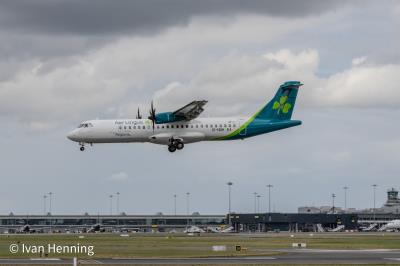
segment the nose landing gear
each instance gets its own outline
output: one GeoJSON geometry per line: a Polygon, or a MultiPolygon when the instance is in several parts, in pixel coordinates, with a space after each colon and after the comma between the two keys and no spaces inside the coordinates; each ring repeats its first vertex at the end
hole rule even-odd
{"type": "Polygon", "coordinates": [[[168,147],[168,151],[171,152],[171,153],[176,151],[177,150],[182,150],[184,148],[184,144],[181,140],[175,139],[171,139],[170,144],[168,147]]]}
{"type": "MultiPolygon", "coordinates": [[[[81,152],[85,151],[85,143],[83,142],[81,142],[79,143],[80,147],[80,151],[83,151],[81,152]]],[[[93,143],[87,143],[91,145],[89,146],[93,146],[93,143]]]]}
{"type": "Polygon", "coordinates": [[[80,147],[80,151],[84,152],[83,151],[85,150],[85,145],[84,147],[85,143],[81,142],[79,142],[80,147]]]}

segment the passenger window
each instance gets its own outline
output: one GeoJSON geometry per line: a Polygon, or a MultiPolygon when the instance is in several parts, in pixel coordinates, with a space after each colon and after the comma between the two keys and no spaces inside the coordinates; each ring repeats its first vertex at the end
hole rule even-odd
{"type": "Polygon", "coordinates": [[[213,125],[211,123],[210,128],[213,128],[213,125]]]}
{"type": "Polygon", "coordinates": [[[166,128],[169,128],[169,125],[167,125],[166,128]]]}
{"type": "Polygon", "coordinates": [[[228,123],[228,127],[231,127],[230,123],[229,125],[228,123]]]}
{"type": "Polygon", "coordinates": [[[190,125],[186,125],[186,128],[190,127],[188,126],[190,125]]]}
{"type": "Polygon", "coordinates": [[[198,125],[196,125],[196,128],[198,128],[198,125]]]}
{"type": "Polygon", "coordinates": [[[125,125],[124,127],[125,131],[127,128],[125,125]]]}
{"type": "Polygon", "coordinates": [[[222,124],[220,124],[220,128],[222,128],[222,124]]]}
{"type": "Polygon", "coordinates": [[[203,128],[203,124],[201,124],[201,128],[203,128]]]}
{"type": "Polygon", "coordinates": [[[171,128],[174,128],[174,125],[171,125],[171,128]]]}
{"type": "Polygon", "coordinates": [[[136,129],[136,126],[133,126],[133,129],[136,129]]]}
{"type": "Polygon", "coordinates": [[[130,129],[132,129],[130,125],[129,128],[130,129]]]}
{"type": "Polygon", "coordinates": [[[235,123],[234,125],[233,123],[233,127],[236,127],[235,123]]]}
{"type": "Polygon", "coordinates": [[[122,130],[122,126],[119,126],[119,129],[122,130]]]}
{"type": "Polygon", "coordinates": [[[159,129],[159,126],[157,124],[157,129],[159,129]]]}
{"type": "Polygon", "coordinates": [[[145,126],[143,126],[143,129],[145,129],[145,126]]]}
{"type": "Polygon", "coordinates": [[[217,126],[219,125],[215,125],[215,128],[219,127],[217,126]]]}
{"type": "Polygon", "coordinates": [[[206,124],[205,127],[208,128],[208,124],[206,124]]]}
{"type": "Polygon", "coordinates": [[[193,128],[193,125],[191,125],[191,128],[193,128]]]}
{"type": "Polygon", "coordinates": [[[184,125],[181,125],[181,128],[184,128],[184,125]]]}
{"type": "Polygon", "coordinates": [[[164,129],[164,126],[162,126],[162,129],[164,129]]]}
{"type": "Polygon", "coordinates": [[[225,129],[227,126],[225,123],[224,125],[225,129]]]}

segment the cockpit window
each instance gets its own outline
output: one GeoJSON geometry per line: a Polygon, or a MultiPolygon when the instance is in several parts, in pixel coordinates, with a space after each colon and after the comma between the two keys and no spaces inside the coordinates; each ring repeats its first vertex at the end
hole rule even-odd
{"type": "Polygon", "coordinates": [[[84,128],[93,127],[93,124],[91,123],[82,123],[77,127],[80,128],[84,128]]]}

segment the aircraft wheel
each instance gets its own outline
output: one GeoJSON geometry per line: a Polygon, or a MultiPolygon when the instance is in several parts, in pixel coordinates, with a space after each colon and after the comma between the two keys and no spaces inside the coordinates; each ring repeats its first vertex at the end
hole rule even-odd
{"type": "Polygon", "coordinates": [[[80,148],[80,151],[84,151],[85,149],[84,145],[83,147],[82,145],[80,148]]]}
{"type": "Polygon", "coordinates": [[[171,153],[176,151],[176,147],[173,145],[169,145],[168,147],[168,151],[171,152],[171,153]]]}
{"type": "Polygon", "coordinates": [[[176,147],[179,151],[180,150],[184,148],[184,144],[182,142],[178,142],[176,145],[176,147]]]}

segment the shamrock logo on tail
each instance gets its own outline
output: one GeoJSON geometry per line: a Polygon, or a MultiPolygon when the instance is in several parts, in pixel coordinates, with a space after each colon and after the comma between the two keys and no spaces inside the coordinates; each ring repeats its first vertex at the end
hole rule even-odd
{"type": "Polygon", "coordinates": [[[288,97],[288,96],[285,95],[280,97],[279,102],[277,101],[274,102],[272,109],[275,110],[277,109],[278,110],[277,113],[280,114],[281,110],[284,114],[288,113],[288,112],[292,106],[291,104],[286,102],[288,97]]]}

